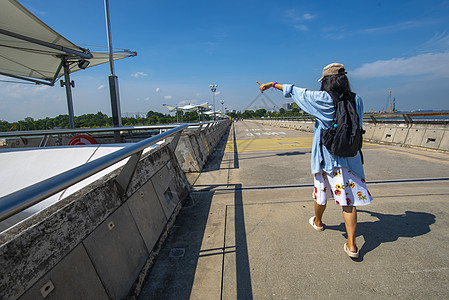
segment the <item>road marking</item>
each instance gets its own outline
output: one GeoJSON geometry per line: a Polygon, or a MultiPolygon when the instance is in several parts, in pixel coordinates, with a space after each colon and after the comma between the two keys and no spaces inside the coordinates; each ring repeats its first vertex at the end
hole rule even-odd
{"type": "Polygon", "coordinates": [[[286,133],[284,132],[256,132],[252,133],[250,132],[246,134],[246,136],[250,136],[250,137],[255,136],[268,135],[266,136],[279,135],[286,135],[286,133]]]}
{"type": "MultiPolygon", "coordinates": [[[[236,147],[239,152],[246,151],[267,151],[278,150],[301,149],[310,149],[312,146],[312,137],[297,137],[293,138],[289,138],[265,139],[261,138],[256,139],[238,140],[236,142],[236,147]]],[[[226,153],[230,153],[234,152],[235,146],[233,140],[228,140],[225,150],[226,153]]]]}

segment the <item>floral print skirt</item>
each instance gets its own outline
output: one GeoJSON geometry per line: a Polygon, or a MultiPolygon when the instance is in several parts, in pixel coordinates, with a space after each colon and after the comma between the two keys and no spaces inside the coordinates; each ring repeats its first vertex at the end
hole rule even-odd
{"type": "Polygon", "coordinates": [[[314,186],[313,199],[320,205],[325,205],[328,199],[333,197],[337,204],[344,206],[361,206],[370,204],[373,199],[366,186],[365,179],[359,177],[353,173],[352,173],[350,169],[346,167],[335,168],[331,175],[323,171],[314,174],[314,186]]]}

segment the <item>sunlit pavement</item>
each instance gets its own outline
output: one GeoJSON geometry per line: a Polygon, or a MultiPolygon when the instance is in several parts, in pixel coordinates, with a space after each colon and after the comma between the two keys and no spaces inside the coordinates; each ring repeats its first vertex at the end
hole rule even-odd
{"type": "Polygon", "coordinates": [[[445,153],[377,144],[364,144],[366,182],[374,200],[371,205],[359,208],[358,218],[357,241],[360,251],[360,259],[352,260],[344,253],[345,232],[341,208],[331,200],[324,215],[325,231],[317,232],[307,222],[313,214],[312,187],[313,182],[310,167],[311,134],[294,130],[265,126],[249,121],[235,122],[202,173],[189,175],[193,192],[190,200],[181,211],[169,237],[144,285],[140,298],[145,299],[344,299],[392,299],[443,299],[449,296],[449,155],[445,153]]]}

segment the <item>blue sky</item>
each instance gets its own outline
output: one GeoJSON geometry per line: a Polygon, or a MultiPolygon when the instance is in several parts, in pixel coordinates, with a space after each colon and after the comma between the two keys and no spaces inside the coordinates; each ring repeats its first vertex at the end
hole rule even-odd
{"type": "MultiPolygon", "coordinates": [[[[119,80],[122,114],[152,111],[168,112],[161,104],[213,103],[209,84],[218,84],[216,99],[217,110],[222,108],[218,101],[224,100],[226,107],[231,110],[260,109],[271,105],[270,100],[280,107],[288,101],[277,91],[266,91],[267,98],[260,97],[256,81],[290,83],[311,89],[319,89],[318,80],[325,65],[336,61],[345,64],[353,90],[363,96],[365,111],[380,110],[386,106],[390,89],[400,110],[433,109],[449,109],[449,1],[298,1],[234,0],[222,1],[182,1],[178,0],[156,1],[110,1],[113,46],[117,48],[125,48],[137,51],[137,57],[118,61],[115,65],[119,80]]],[[[98,50],[97,46],[107,46],[104,11],[104,2],[100,0],[80,0],[73,3],[53,0],[18,0],[39,18],[75,44],[85,45],[92,50],[98,50]]],[[[28,117],[42,118],[68,114],[64,89],[58,86],[51,87],[15,84],[0,82],[0,119],[12,122],[28,117]]],[[[75,115],[100,112],[111,115],[108,86],[109,65],[104,65],[71,74],[76,83],[73,95],[75,115]]]]}

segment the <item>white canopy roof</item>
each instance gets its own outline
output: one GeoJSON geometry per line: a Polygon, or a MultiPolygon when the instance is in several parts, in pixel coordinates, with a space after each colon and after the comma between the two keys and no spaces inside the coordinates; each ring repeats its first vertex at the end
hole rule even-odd
{"type": "Polygon", "coordinates": [[[170,112],[176,110],[180,109],[179,108],[175,106],[170,106],[166,104],[163,104],[163,106],[167,108],[170,112]]]}
{"type": "Polygon", "coordinates": [[[202,104],[189,104],[182,106],[172,106],[165,104],[162,105],[168,109],[170,110],[168,111],[181,110],[187,110],[194,111],[204,109],[208,109],[210,108],[207,102],[206,102],[202,104]]]}
{"type": "MultiPolygon", "coordinates": [[[[105,63],[109,61],[108,53],[96,52],[91,52],[87,49],[77,46],[59,34],[31,13],[15,0],[0,0],[0,74],[41,83],[52,84],[65,73],[61,67],[63,58],[70,63],[70,71],[73,72],[80,70],[77,63],[82,59],[90,61],[89,67],[105,63]]],[[[114,54],[114,60],[137,55],[134,51],[114,54]]]]}

